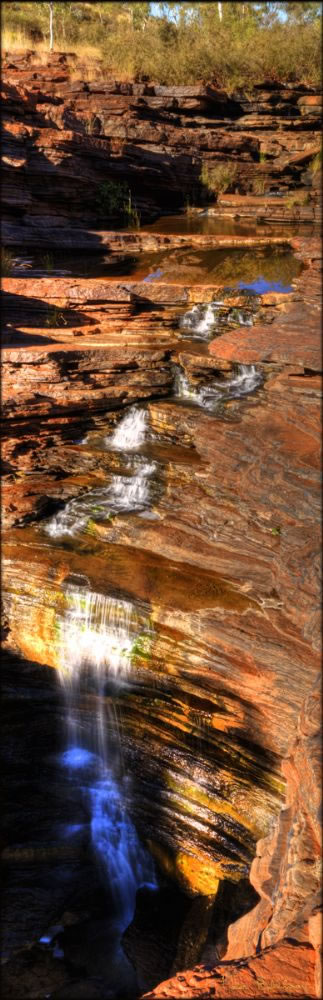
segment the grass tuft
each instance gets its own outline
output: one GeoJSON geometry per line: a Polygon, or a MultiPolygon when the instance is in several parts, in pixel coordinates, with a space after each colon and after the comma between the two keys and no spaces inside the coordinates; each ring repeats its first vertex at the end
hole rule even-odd
{"type": "Polygon", "coordinates": [[[203,163],[200,175],[201,182],[209,195],[218,195],[227,191],[232,187],[237,176],[237,165],[231,162],[226,163],[220,163],[214,166],[210,166],[208,163],[203,163]]]}
{"type": "Polygon", "coordinates": [[[1,277],[9,277],[11,276],[14,264],[14,257],[11,251],[7,248],[1,247],[1,277]]]}

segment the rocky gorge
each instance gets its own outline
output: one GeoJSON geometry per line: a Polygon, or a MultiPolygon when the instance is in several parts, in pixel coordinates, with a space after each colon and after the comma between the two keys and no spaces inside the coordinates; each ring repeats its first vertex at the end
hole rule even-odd
{"type": "Polygon", "coordinates": [[[320,184],[309,168],[318,148],[321,98],[313,88],[262,85],[250,95],[228,95],[212,86],[166,88],[152,82],[85,82],[71,78],[70,61],[60,53],[39,64],[32,53],[6,56],[3,72],[3,238],[11,263],[3,282],[3,561],[5,756],[7,817],[3,830],[6,929],[3,979],[8,995],[23,983],[24,997],[80,997],[320,997],[320,616],[319,586],[320,536],[320,184]],[[229,161],[235,165],[234,189],[211,202],[200,189],[201,165],[229,161]],[[138,223],[128,227],[103,204],[106,181],[128,184],[138,223]]]}

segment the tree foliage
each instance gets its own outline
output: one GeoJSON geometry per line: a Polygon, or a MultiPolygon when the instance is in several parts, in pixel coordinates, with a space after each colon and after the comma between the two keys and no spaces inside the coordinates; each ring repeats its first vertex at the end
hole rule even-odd
{"type": "MultiPolygon", "coordinates": [[[[149,77],[162,83],[184,83],[207,79],[230,90],[264,80],[299,81],[315,84],[320,82],[321,4],[310,0],[291,2],[214,2],[190,3],[185,1],[154,4],[145,2],[83,2],[62,0],[52,4],[54,25],[54,48],[71,50],[80,48],[94,47],[109,73],[125,78],[149,77]]],[[[49,46],[49,2],[18,2],[3,0],[3,27],[24,34],[27,48],[40,41],[49,46]]]]}

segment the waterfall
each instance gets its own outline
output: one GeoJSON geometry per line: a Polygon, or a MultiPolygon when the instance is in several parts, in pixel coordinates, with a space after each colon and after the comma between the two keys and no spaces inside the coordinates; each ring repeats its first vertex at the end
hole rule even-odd
{"type": "Polygon", "coordinates": [[[202,339],[206,339],[213,330],[217,322],[222,328],[223,322],[227,325],[231,323],[239,324],[241,326],[253,326],[253,321],[252,317],[248,311],[234,309],[229,312],[226,317],[219,313],[219,308],[225,304],[221,301],[214,301],[207,304],[196,304],[182,316],[180,323],[181,329],[190,331],[194,338],[202,339]]]}
{"type": "Polygon", "coordinates": [[[246,365],[242,364],[238,366],[237,375],[231,380],[227,384],[224,391],[229,393],[231,398],[243,396],[253,391],[263,383],[263,377],[261,373],[254,365],[246,365]]]}
{"type": "Polygon", "coordinates": [[[189,400],[195,404],[210,410],[214,409],[218,402],[234,398],[240,398],[252,392],[262,384],[263,380],[262,374],[258,371],[254,365],[239,365],[237,373],[232,379],[221,382],[213,381],[207,385],[196,388],[190,385],[188,378],[178,366],[175,377],[175,395],[179,398],[189,400]]]}
{"type": "Polygon", "coordinates": [[[182,329],[191,331],[195,337],[197,334],[199,338],[203,339],[207,337],[216,323],[218,308],[223,305],[223,302],[218,302],[214,301],[206,305],[194,305],[190,310],[185,313],[181,319],[180,325],[182,329]]]}
{"type": "Polygon", "coordinates": [[[112,435],[106,438],[106,443],[109,447],[117,450],[128,451],[136,450],[143,445],[145,440],[148,422],[148,418],[147,411],[134,405],[125,415],[112,435]]]}
{"type": "Polygon", "coordinates": [[[80,674],[86,667],[103,682],[106,671],[112,672],[115,677],[125,677],[129,667],[132,646],[136,635],[138,619],[131,602],[102,595],[94,592],[84,591],[70,585],[65,592],[67,607],[60,631],[60,656],[59,673],[62,683],[79,681],[80,674]]]}
{"type": "Polygon", "coordinates": [[[234,309],[227,315],[227,324],[233,323],[240,326],[253,326],[253,319],[251,314],[245,311],[234,309]]]}
{"type": "Polygon", "coordinates": [[[111,507],[112,511],[132,511],[142,509],[149,504],[150,496],[150,478],[157,468],[156,463],[152,462],[144,462],[142,465],[137,459],[137,472],[131,477],[114,476],[110,487],[111,507]]]}
{"type": "Polygon", "coordinates": [[[91,841],[113,904],[116,922],[121,933],[133,918],[137,888],[144,884],[155,885],[153,862],[141,844],[127,809],[131,789],[129,780],[124,771],[116,714],[112,707],[109,712],[105,691],[106,682],[111,675],[119,686],[124,684],[131,668],[131,656],[136,642],[149,641],[150,632],[145,616],[138,611],[132,603],[115,597],[108,597],[69,585],[65,592],[66,610],[60,621],[59,660],[58,672],[66,708],[67,747],[62,756],[62,764],[68,768],[71,781],[81,787],[90,816],[91,841]],[[94,698],[94,705],[87,713],[83,705],[86,689],[94,698]],[[108,739],[107,732],[109,728],[113,731],[108,739]]]}
{"type": "MultiPolygon", "coordinates": [[[[147,461],[143,456],[128,456],[125,463],[130,475],[113,475],[110,485],[97,487],[68,502],[65,507],[50,519],[45,528],[46,533],[53,539],[65,536],[72,536],[86,529],[89,521],[94,518],[103,521],[109,518],[111,514],[124,513],[143,510],[151,504],[151,478],[157,467],[156,463],[147,461]]],[[[113,434],[104,440],[109,448],[132,453],[143,445],[148,428],[148,415],[146,409],[133,406],[124,416],[113,434]]]]}
{"type": "Polygon", "coordinates": [[[119,475],[114,475],[109,485],[100,487],[90,491],[68,502],[63,509],[51,518],[45,529],[47,534],[54,538],[59,538],[63,536],[73,536],[87,527],[89,520],[94,518],[103,521],[109,518],[111,514],[126,513],[133,511],[142,511],[151,504],[151,478],[157,468],[156,463],[147,461],[138,455],[135,459],[128,459],[125,464],[131,474],[125,476],[119,475]]]}

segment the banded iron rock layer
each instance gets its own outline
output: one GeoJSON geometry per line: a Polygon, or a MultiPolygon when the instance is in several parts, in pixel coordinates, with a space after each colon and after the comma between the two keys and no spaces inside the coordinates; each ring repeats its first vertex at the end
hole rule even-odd
{"type": "MultiPolygon", "coordinates": [[[[92,229],[87,185],[94,185],[83,164],[91,149],[91,168],[99,178],[108,158],[110,174],[139,180],[148,215],[154,211],[157,184],[162,204],[178,204],[184,153],[176,144],[209,142],[227,144],[241,166],[241,187],[256,161],[264,131],[272,152],[270,185],[299,182],[304,165],[313,154],[319,101],[314,93],[259,91],[245,122],[246,106],[204,87],[199,93],[138,85],[107,86],[99,99],[108,109],[100,139],[89,137],[84,125],[98,109],[98,89],[69,83],[64,59],[36,69],[15,57],[5,65],[4,84],[9,105],[5,124],[14,145],[5,153],[10,192],[23,175],[23,198],[7,195],[7,242],[33,251],[35,244],[103,247],[111,255],[136,253],[134,277],[32,276],[18,268],[3,281],[6,303],[4,326],[4,577],[7,648],[33,663],[60,669],[62,632],[69,610],[69,588],[76,583],[83,601],[92,593],[131,605],[139,633],[131,652],[130,685],[112,696],[122,725],[123,758],[133,781],[132,814],[137,830],[160,866],[195,903],[206,897],[211,908],[220,883],[241,884],[249,877],[260,898],[255,907],[227,930],[190,973],[174,960],[174,977],[146,996],[319,996],[319,734],[317,677],[319,666],[319,567],[320,245],[316,235],[169,235],[148,231],[133,232],[92,229]],[[205,283],[199,258],[197,281],[183,280],[177,253],[206,250],[251,251],[263,266],[267,250],[279,256],[281,271],[292,253],[295,267],[287,291],[251,294],[225,280],[205,283]],[[133,450],[114,446],[123,422],[133,405],[143,414],[144,432],[133,450]],[[166,276],[149,282],[141,264],[143,253],[173,252],[166,276]],[[252,395],[235,395],[231,386],[256,372],[252,395]],[[273,95],[287,130],[274,136],[273,95]],[[205,340],[197,337],[208,307],[215,317],[205,340]],[[153,161],[154,130],[167,150],[153,161]],[[89,220],[76,208],[82,182],[89,220]],[[122,482],[127,511],[121,508],[116,482],[122,482]],[[186,319],[199,308],[199,324],[186,319]],[[110,517],[102,513],[102,504],[111,502],[110,517]],[[181,128],[190,114],[194,129],[181,128]],[[44,164],[46,183],[38,188],[44,164]]],[[[192,185],[192,153],[184,161],[192,185]]],[[[111,696],[106,694],[107,721],[111,696]]]]}

